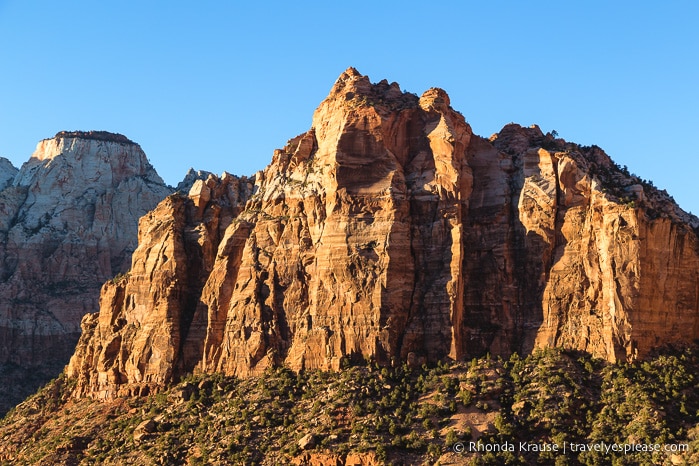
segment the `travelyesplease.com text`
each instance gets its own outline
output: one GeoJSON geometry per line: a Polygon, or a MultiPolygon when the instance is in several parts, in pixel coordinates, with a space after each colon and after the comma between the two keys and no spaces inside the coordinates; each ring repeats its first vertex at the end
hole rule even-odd
{"type": "Polygon", "coordinates": [[[487,443],[479,441],[459,442],[453,445],[453,449],[456,453],[489,452],[495,453],[508,451],[513,452],[558,452],[562,454],[571,453],[580,453],[590,451],[600,452],[605,454],[616,453],[629,454],[643,452],[685,452],[689,450],[689,444],[656,444],[634,443],[607,443],[603,442],[591,443],[573,443],[565,442],[561,445],[547,442],[538,443],[534,442],[517,442],[487,443]]]}

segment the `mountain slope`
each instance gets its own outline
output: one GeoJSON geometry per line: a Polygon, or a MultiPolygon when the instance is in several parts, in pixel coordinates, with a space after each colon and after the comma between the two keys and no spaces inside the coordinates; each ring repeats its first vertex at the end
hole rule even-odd
{"type": "Polygon", "coordinates": [[[487,357],[423,368],[362,366],[344,368],[339,372],[272,370],[244,379],[217,374],[192,376],[156,395],[120,398],[106,402],[70,397],[75,380],[61,377],[24,402],[0,422],[0,464],[14,465],[199,465],[292,465],[314,466],[406,464],[479,465],[506,464],[522,465],[543,464],[593,465],[622,464],[663,465],[697,464],[699,460],[699,360],[696,348],[653,355],[643,362],[610,364],[585,354],[548,349],[504,361],[487,357]],[[646,451],[616,452],[617,445],[641,447],[646,451]],[[471,450],[469,442],[481,442],[481,452],[471,450]],[[556,445],[557,452],[538,447],[556,445]],[[648,451],[648,445],[657,445],[660,451],[648,451]],[[603,444],[616,450],[595,449],[603,444]]]}

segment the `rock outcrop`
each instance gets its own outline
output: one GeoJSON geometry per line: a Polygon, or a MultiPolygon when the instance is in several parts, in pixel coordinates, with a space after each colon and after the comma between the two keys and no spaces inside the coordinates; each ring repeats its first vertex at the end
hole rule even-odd
{"type": "Polygon", "coordinates": [[[181,372],[186,339],[206,332],[206,320],[199,327],[193,322],[195,313],[205,304],[201,302],[202,291],[218,259],[218,246],[252,194],[253,180],[225,174],[219,178],[211,174],[206,180],[196,179],[187,196],[178,192],[169,196],[140,220],[138,246],[133,255],[131,270],[125,275],[104,284],[100,300],[100,309],[110,309],[114,311],[86,315],[83,321],[83,334],[68,371],[75,375],[96,376],[89,384],[120,388],[117,392],[121,395],[143,394],[170,381],[181,372]],[[123,385],[127,380],[134,383],[123,385]]]}
{"type": "Polygon", "coordinates": [[[473,134],[462,115],[451,108],[447,93],[432,88],[418,98],[385,81],[375,84],[352,68],[343,73],[314,115],[312,128],[275,152],[270,166],[255,177],[256,192],[237,213],[248,193],[239,182],[231,192],[224,180],[194,183],[188,196],[171,196],[140,222],[139,244],[128,276],[103,287],[99,313],[83,320],[83,334],[67,374],[78,379],[76,394],[104,398],[156,390],[188,371],[215,372],[247,376],[281,363],[297,370],[305,368],[338,369],[344,361],[372,359],[382,364],[468,357],[489,352],[500,355],[530,351],[537,346],[561,346],[586,351],[611,361],[641,358],[654,347],[671,342],[687,342],[699,337],[699,220],[681,211],[667,195],[615,165],[601,149],[568,143],[534,127],[508,126],[488,140],[473,134]]]}
{"type": "Polygon", "coordinates": [[[140,147],[123,136],[104,132],[63,132],[39,143],[30,160],[17,172],[0,167],[0,186],[8,179],[0,195],[0,343],[0,391],[3,401],[0,408],[4,411],[50,378],[57,376],[70,358],[80,333],[80,322],[83,316],[98,309],[99,290],[104,281],[129,270],[131,255],[137,244],[137,220],[171,192],[150,164],[140,147]]]}

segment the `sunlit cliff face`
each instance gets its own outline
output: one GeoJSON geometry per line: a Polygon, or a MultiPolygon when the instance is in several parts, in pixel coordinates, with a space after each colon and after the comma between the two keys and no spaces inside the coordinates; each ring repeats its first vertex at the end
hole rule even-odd
{"type": "Polygon", "coordinates": [[[249,179],[210,177],[188,195],[171,196],[141,221],[139,239],[129,275],[103,288],[100,315],[85,319],[82,338],[68,372],[79,379],[78,393],[104,398],[153,390],[192,370],[249,376],[275,365],[303,368],[338,369],[344,360],[374,360],[382,364],[466,358],[488,352],[502,356],[546,346],[580,349],[611,361],[643,357],[652,348],[668,341],[690,341],[699,335],[699,247],[689,217],[660,192],[623,173],[600,149],[581,147],[542,133],[539,128],[509,125],[489,140],[476,136],[442,89],[430,89],[418,98],[385,81],[374,84],[353,69],[345,71],[315,112],[312,128],[276,152],[270,165],[256,176],[254,190],[249,179]]]}

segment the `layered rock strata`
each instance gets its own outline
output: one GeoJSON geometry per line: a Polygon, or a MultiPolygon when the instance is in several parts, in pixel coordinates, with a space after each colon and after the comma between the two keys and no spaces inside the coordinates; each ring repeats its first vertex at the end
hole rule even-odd
{"type": "Polygon", "coordinates": [[[6,409],[49,378],[55,377],[69,360],[79,336],[81,318],[97,309],[101,284],[118,274],[128,271],[132,252],[136,248],[138,219],[154,207],[171,192],[154,170],[139,146],[120,135],[103,132],[62,133],[40,142],[30,160],[8,177],[0,196],[0,391],[3,399],[2,410],[6,409]]]}
{"type": "Polygon", "coordinates": [[[634,359],[667,342],[689,342],[699,336],[699,221],[678,208],[667,195],[615,165],[601,149],[568,143],[534,127],[508,126],[488,140],[473,134],[463,116],[451,108],[447,93],[430,88],[420,98],[384,81],[374,84],[352,68],[345,71],[315,113],[312,128],[274,153],[272,163],[256,177],[256,191],[238,214],[223,180],[193,187],[188,197],[172,196],[141,221],[138,246],[129,276],[103,287],[99,314],[85,317],[82,337],[67,373],[78,380],[76,394],[103,398],[152,391],[190,371],[215,372],[247,376],[281,363],[295,369],[338,369],[344,361],[373,360],[383,364],[468,357],[488,352],[499,355],[529,351],[538,346],[560,346],[582,350],[611,361],[634,359]]]}
{"type": "Polygon", "coordinates": [[[122,387],[117,392],[121,395],[144,394],[154,387],[160,387],[181,373],[184,359],[188,352],[187,341],[196,339],[208,330],[203,320],[198,327],[195,320],[201,320],[202,292],[219,258],[218,247],[237,218],[254,188],[253,180],[225,174],[220,178],[213,175],[194,181],[188,195],[178,192],[168,197],[141,219],[139,226],[139,245],[133,255],[131,270],[125,275],[104,284],[100,300],[100,309],[110,309],[114,311],[86,315],[83,321],[83,332],[76,355],[72,358],[68,371],[71,375],[90,378],[89,385],[96,387],[122,387]]]}

